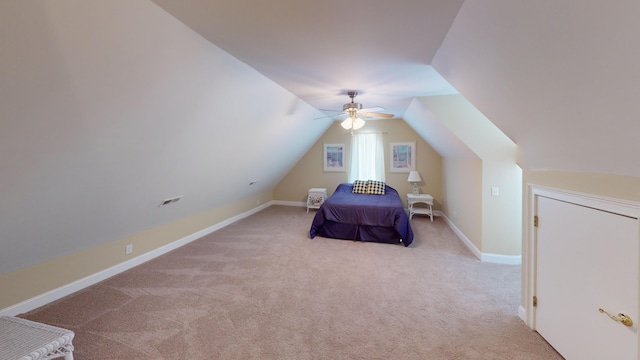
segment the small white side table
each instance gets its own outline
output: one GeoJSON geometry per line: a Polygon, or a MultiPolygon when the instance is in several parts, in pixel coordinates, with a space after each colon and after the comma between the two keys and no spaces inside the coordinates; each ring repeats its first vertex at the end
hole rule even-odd
{"type": "Polygon", "coordinates": [[[72,331],[20,318],[8,316],[2,316],[0,319],[0,359],[17,359],[22,360],[51,359],[63,357],[66,360],[73,360],[73,354],[74,346],[71,344],[75,334],[72,331]]]}
{"type": "Polygon", "coordinates": [[[309,211],[309,209],[318,209],[323,204],[327,197],[327,192],[326,188],[312,188],[308,190],[307,207],[307,214],[309,211]]]}
{"type": "Polygon", "coordinates": [[[430,220],[433,221],[433,211],[432,207],[434,198],[428,194],[407,194],[407,199],[409,210],[409,217],[411,220],[414,214],[422,214],[430,216],[430,220]],[[415,207],[414,205],[418,203],[423,203],[427,205],[427,207],[415,207]]]}

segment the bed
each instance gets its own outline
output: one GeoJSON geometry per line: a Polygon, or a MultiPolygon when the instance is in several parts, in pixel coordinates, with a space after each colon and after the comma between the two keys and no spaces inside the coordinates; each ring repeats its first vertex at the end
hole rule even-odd
{"type": "Polygon", "coordinates": [[[408,246],[413,242],[413,233],[409,220],[397,191],[384,183],[379,182],[377,193],[371,194],[361,188],[362,184],[357,182],[340,184],[335,191],[318,209],[311,226],[310,235],[312,239],[317,236],[330,238],[401,244],[408,246]],[[354,185],[357,189],[354,194],[354,185]]]}

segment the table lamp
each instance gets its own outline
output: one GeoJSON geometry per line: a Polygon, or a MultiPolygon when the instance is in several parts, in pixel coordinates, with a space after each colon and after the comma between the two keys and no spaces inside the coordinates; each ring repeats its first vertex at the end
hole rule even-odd
{"type": "Polygon", "coordinates": [[[420,174],[416,171],[410,171],[409,176],[407,181],[413,184],[413,194],[419,194],[419,189],[417,183],[422,181],[420,174]]]}

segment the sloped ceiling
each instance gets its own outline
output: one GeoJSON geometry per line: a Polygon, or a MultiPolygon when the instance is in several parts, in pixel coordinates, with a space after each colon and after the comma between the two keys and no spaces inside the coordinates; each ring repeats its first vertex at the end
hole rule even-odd
{"type": "Polygon", "coordinates": [[[1,120],[0,143],[0,248],[0,274],[117,239],[236,201],[272,189],[331,125],[331,120],[309,121],[321,113],[282,87],[204,39],[149,1],[12,1],[0,2],[0,36],[3,54],[0,58],[0,103],[1,120]],[[182,200],[173,206],[157,208],[162,199],[183,195],[182,200]]]}
{"type": "Polygon", "coordinates": [[[379,106],[401,118],[414,96],[449,94],[456,92],[430,65],[463,2],[462,0],[352,0],[347,2],[338,0],[272,0],[263,2],[230,0],[205,1],[199,0],[153,0],[159,5],[210,41],[276,82],[316,108],[342,110],[342,104],[349,102],[346,90],[358,90],[361,94],[355,99],[367,107],[379,106]]]}
{"type": "Polygon", "coordinates": [[[451,158],[458,158],[479,159],[479,156],[466,144],[449,128],[432,113],[418,98],[414,98],[404,115],[405,122],[419,135],[433,147],[441,156],[451,158]]]}
{"type": "Polygon", "coordinates": [[[514,1],[489,0],[485,1],[466,1],[432,64],[451,84],[518,145],[520,157],[518,163],[525,169],[547,169],[640,176],[640,163],[637,158],[640,153],[640,124],[637,105],[640,92],[640,2],[633,0],[609,2],[595,0],[581,1],[514,1]]]}
{"type": "MultiPolygon", "coordinates": [[[[461,93],[518,145],[520,166],[526,169],[552,169],[640,176],[640,166],[633,166],[640,143],[634,140],[640,126],[635,115],[635,98],[640,92],[640,47],[636,46],[640,30],[640,1],[623,0],[612,3],[599,0],[539,1],[514,0],[460,1],[407,0],[393,1],[299,1],[275,0],[260,5],[243,1],[153,0],[159,5],[212,42],[264,74],[318,109],[340,109],[346,89],[362,89],[359,99],[364,105],[381,106],[403,118],[413,97],[461,93]]],[[[441,153],[459,153],[460,147],[445,145],[441,153]]],[[[443,139],[450,135],[437,133],[443,139]]]]}

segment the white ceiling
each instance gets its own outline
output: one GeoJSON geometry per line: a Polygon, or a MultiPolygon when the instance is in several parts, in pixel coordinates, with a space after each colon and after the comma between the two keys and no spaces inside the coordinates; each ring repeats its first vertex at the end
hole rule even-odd
{"type": "Polygon", "coordinates": [[[464,0],[354,0],[347,2],[336,0],[273,0],[265,2],[229,0],[210,1],[194,0],[153,0],[160,6],[213,43],[282,86],[317,109],[331,109],[342,110],[342,105],[350,100],[345,91],[352,90],[360,91],[356,101],[367,107],[379,106],[398,117],[402,117],[413,97],[457,93],[429,64],[442,43],[464,0]]]}
{"type": "MultiPolygon", "coordinates": [[[[635,137],[640,129],[636,114],[637,95],[640,91],[640,49],[637,45],[640,28],[640,2],[633,0],[606,2],[599,0],[569,0],[565,1],[495,0],[472,1],[454,0],[355,0],[347,2],[335,0],[275,0],[264,2],[229,0],[152,0],[199,34],[316,108],[341,110],[341,105],[349,101],[344,91],[355,89],[362,93],[357,99],[365,107],[379,106],[404,119],[411,100],[416,97],[460,93],[514,142],[519,148],[518,164],[524,169],[552,169],[639,176],[636,156],[640,149],[635,137]]],[[[440,133],[427,140],[443,139],[445,134],[440,133]]]]}

